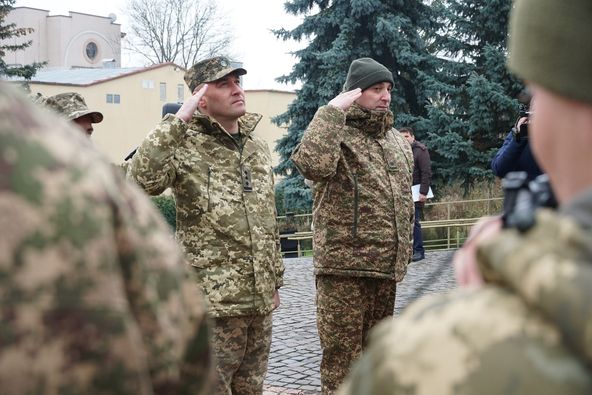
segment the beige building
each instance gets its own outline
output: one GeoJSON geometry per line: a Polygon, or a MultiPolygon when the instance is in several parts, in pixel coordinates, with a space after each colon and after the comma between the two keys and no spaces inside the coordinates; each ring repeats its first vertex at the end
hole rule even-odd
{"type": "MultiPolygon", "coordinates": [[[[34,32],[12,43],[32,40],[32,46],[24,50],[7,53],[4,59],[7,64],[21,65],[36,62],[47,62],[47,66],[37,72],[30,83],[31,91],[48,96],[65,92],[78,92],[84,97],[89,107],[104,114],[103,122],[94,126],[95,131],[92,138],[99,150],[105,153],[112,162],[119,163],[143,140],[146,135],[161,119],[162,108],[165,103],[182,102],[190,93],[183,80],[184,70],[175,64],[167,63],[145,67],[121,68],[121,26],[115,22],[115,16],[103,17],[69,11],[69,16],[49,15],[49,11],[26,7],[16,7],[7,15],[6,23],[14,23],[19,27],[32,27],[34,32]]],[[[278,165],[279,157],[274,151],[277,140],[286,132],[285,128],[278,127],[270,121],[273,117],[286,111],[289,104],[295,97],[295,93],[275,90],[254,90],[246,92],[247,110],[264,115],[255,132],[266,140],[273,155],[274,165],[278,165]]]]}
{"type": "MultiPolygon", "coordinates": [[[[161,119],[163,104],[181,102],[189,95],[189,91],[183,80],[184,70],[172,62],[143,68],[49,70],[39,71],[30,83],[31,91],[49,96],[64,92],[78,92],[84,97],[89,108],[102,112],[104,116],[103,122],[94,126],[95,131],[91,137],[99,150],[105,153],[112,162],[119,163],[144,139],[146,135],[161,119]]],[[[272,118],[286,111],[289,105],[295,97],[295,93],[273,90],[249,90],[245,92],[248,111],[262,114],[263,118],[256,130],[257,135],[266,140],[272,152],[274,166],[278,164],[279,156],[274,152],[276,141],[286,133],[286,129],[270,122],[272,118]]]]}
{"type": "Polygon", "coordinates": [[[121,67],[121,26],[115,22],[116,18],[114,14],[105,17],[74,12],[70,11],[68,16],[60,15],[50,15],[48,10],[25,7],[15,7],[5,18],[5,24],[13,23],[22,28],[33,28],[34,32],[23,37],[3,41],[4,44],[20,44],[32,39],[32,45],[26,49],[13,52],[7,52],[3,59],[9,65],[23,65],[35,62],[47,62],[47,68],[80,68],[121,67]]]}
{"type": "MultiPolygon", "coordinates": [[[[296,98],[296,94],[291,91],[267,90],[245,90],[246,100],[247,111],[261,114],[263,117],[255,131],[255,133],[264,139],[267,143],[270,149],[274,167],[279,164],[279,156],[275,149],[277,140],[287,133],[287,125],[276,126],[271,119],[287,111],[289,104],[296,98]]],[[[244,78],[249,78],[247,74],[244,78]]]]}

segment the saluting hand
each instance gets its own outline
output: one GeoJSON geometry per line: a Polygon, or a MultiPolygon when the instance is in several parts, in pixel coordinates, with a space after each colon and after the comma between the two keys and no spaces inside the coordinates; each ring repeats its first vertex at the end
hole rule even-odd
{"type": "Polygon", "coordinates": [[[341,109],[347,111],[352,104],[356,100],[361,96],[362,92],[361,88],[357,88],[352,90],[341,93],[329,102],[328,104],[341,109]]]}
{"type": "Polygon", "coordinates": [[[199,102],[207,90],[208,86],[209,85],[205,84],[199,90],[195,91],[189,99],[185,101],[175,115],[177,117],[181,119],[186,122],[190,120],[197,109],[199,102]]]}

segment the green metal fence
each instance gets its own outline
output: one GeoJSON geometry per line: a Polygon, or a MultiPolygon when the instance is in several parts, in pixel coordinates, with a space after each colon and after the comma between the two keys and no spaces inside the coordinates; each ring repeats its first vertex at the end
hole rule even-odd
{"type": "MultiPolygon", "coordinates": [[[[424,245],[427,250],[443,250],[460,248],[466,239],[470,228],[483,216],[500,214],[502,210],[503,198],[489,198],[487,199],[479,199],[429,203],[424,206],[424,218],[420,221],[424,237],[424,245]]],[[[279,237],[297,241],[297,248],[295,252],[297,256],[312,256],[312,233],[311,228],[312,214],[296,214],[277,217],[280,229],[292,231],[279,237]]]]}

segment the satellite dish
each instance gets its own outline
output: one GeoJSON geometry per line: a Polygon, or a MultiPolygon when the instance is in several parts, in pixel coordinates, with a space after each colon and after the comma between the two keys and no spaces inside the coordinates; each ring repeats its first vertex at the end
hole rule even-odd
{"type": "Polygon", "coordinates": [[[112,23],[116,23],[114,22],[118,19],[117,18],[116,14],[112,13],[111,12],[108,16],[110,19],[112,23]]]}

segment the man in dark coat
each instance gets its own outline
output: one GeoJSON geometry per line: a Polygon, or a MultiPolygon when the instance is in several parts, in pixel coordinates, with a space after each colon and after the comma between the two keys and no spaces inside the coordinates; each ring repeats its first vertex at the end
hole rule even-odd
{"type": "Polygon", "coordinates": [[[411,127],[404,127],[399,130],[402,135],[408,140],[411,145],[414,159],[414,168],[412,178],[413,187],[419,185],[419,192],[416,198],[414,194],[415,214],[413,249],[412,261],[419,261],[425,259],[425,251],[423,243],[423,237],[420,222],[421,211],[428,197],[432,175],[431,166],[431,162],[429,152],[426,146],[415,139],[414,132],[411,127]]]}

